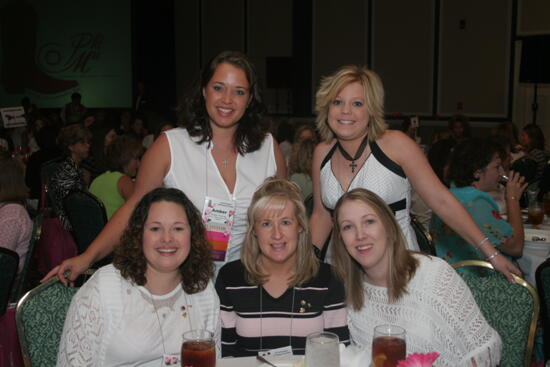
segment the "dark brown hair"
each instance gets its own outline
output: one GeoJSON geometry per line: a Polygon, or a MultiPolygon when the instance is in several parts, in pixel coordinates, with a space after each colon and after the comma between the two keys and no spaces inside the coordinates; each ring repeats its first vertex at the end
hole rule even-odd
{"type": "Polygon", "coordinates": [[[137,139],[131,136],[125,135],[115,137],[111,144],[108,145],[106,149],[106,159],[108,168],[112,171],[116,171],[123,172],[125,166],[134,158],[139,158],[143,151],[143,147],[137,139]]]}
{"type": "Polygon", "coordinates": [[[144,226],[148,216],[150,207],[154,203],[163,201],[170,202],[180,205],[185,211],[191,231],[191,246],[188,258],[179,266],[183,289],[189,294],[197,293],[205,289],[213,274],[213,263],[211,259],[211,248],[206,239],[204,226],[199,212],[193,204],[182,191],[172,188],[157,188],[144,196],[133,211],[127,227],[122,236],[120,244],[115,249],[115,255],[113,261],[113,265],[120,270],[122,276],[138,285],[145,285],[147,281],[145,275],[147,263],[143,250],[143,238],[144,226]]]}
{"type": "Polygon", "coordinates": [[[196,143],[200,144],[212,141],[212,130],[203,95],[203,88],[205,88],[220,64],[227,63],[244,71],[249,85],[250,101],[244,114],[239,122],[234,138],[234,145],[240,154],[250,153],[259,149],[268,131],[268,125],[262,118],[265,108],[261,95],[256,72],[253,65],[244,54],[236,51],[224,51],[213,58],[203,70],[197,82],[186,99],[185,109],[180,108],[184,113],[182,124],[187,130],[191,136],[202,138],[196,143]]]}
{"type": "Polygon", "coordinates": [[[459,187],[463,187],[470,186],[476,180],[475,173],[479,170],[484,170],[494,158],[495,154],[499,154],[499,147],[488,139],[484,138],[470,138],[456,145],[451,156],[448,172],[448,181],[459,187]]]}
{"type": "Polygon", "coordinates": [[[80,142],[90,142],[92,137],[90,130],[86,128],[79,124],[74,124],[66,127],[61,130],[59,134],[57,139],[60,146],[65,154],[70,156],[70,152],[69,147],[80,142]]]}

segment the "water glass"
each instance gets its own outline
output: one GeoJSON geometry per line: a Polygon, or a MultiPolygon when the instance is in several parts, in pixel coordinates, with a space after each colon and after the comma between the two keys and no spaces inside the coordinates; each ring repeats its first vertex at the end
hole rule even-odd
{"type": "Polygon", "coordinates": [[[206,330],[198,329],[196,330],[191,330],[183,334],[183,342],[181,352],[181,366],[190,367],[216,367],[216,361],[215,342],[212,333],[206,330]]]}
{"type": "Polygon", "coordinates": [[[336,334],[329,332],[317,332],[307,336],[306,340],[305,363],[305,367],[340,367],[339,344],[339,339],[336,334]]]}
{"type": "Polygon", "coordinates": [[[374,367],[396,367],[398,360],[406,360],[406,332],[404,328],[394,325],[386,325],[377,325],[374,330],[372,350],[372,360],[374,367]]]}

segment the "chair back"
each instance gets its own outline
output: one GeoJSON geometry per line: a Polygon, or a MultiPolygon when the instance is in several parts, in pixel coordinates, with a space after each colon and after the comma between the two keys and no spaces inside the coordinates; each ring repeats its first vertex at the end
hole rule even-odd
{"type": "Polygon", "coordinates": [[[15,278],[16,278],[19,261],[19,256],[15,251],[5,248],[0,247],[0,312],[0,316],[4,315],[7,307],[15,278]]]}
{"type": "MultiPolygon", "coordinates": [[[[73,296],[75,295],[79,288],[73,288],[67,287],[60,282],[57,277],[54,277],[25,294],[18,303],[16,311],[16,325],[25,367],[34,366],[54,367],[56,365],[58,349],[67,311],[73,296]]],[[[94,271],[88,270],[84,275],[91,275],[94,271]]]]}
{"type": "Polygon", "coordinates": [[[473,267],[486,270],[487,275],[481,276],[475,272],[458,272],[468,285],[480,309],[488,323],[500,334],[503,344],[503,351],[500,363],[500,367],[530,366],[532,353],[539,310],[539,299],[535,289],[522,278],[514,276],[515,284],[509,283],[503,275],[495,271],[493,267],[489,262],[478,260],[467,260],[451,264],[456,269],[473,267]]]}
{"type": "Polygon", "coordinates": [[[430,255],[435,256],[435,247],[431,235],[426,231],[422,225],[414,215],[411,215],[411,225],[413,229],[421,252],[430,255]]]}
{"type": "Polygon", "coordinates": [[[27,282],[29,270],[29,265],[38,241],[41,235],[42,223],[44,215],[43,213],[39,213],[33,220],[33,230],[28,249],[26,257],[18,281],[14,286],[13,300],[18,301],[21,297],[25,289],[27,282]]]}
{"type": "Polygon", "coordinates": [[[107,222],[106,210],[102,202],[95,196],[87,191],[77,190],[70,193],[63,201],[64,210],[71,224],[73,237],[75,240],[79,254],[84,252],[101,231],[107,222]]]}
{"type": "Polygon", "coordinates": [[[550,360],[550,259],[548,259],[537,268],[535,275],[536,282],[541,304],[541,317],[543,328],[544,350],[545,360],[550,360]]]}

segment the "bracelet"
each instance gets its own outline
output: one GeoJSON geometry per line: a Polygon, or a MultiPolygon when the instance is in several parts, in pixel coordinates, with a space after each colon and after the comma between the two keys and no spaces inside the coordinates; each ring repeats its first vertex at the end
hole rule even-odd
{"type": "Polygon", "coordinates": [[[495,252],[486,258],[486,260],[490,262],[493,259],[498,255],[499,255],[499,251],[497,249],[495,252]]]}
{"type": "Polygon", "coordinates": [[[483,244],[489,240],[488,237],[486,237],[482,239],[476,247],[477,249],[481,249],[480,248],[483,244]]]}

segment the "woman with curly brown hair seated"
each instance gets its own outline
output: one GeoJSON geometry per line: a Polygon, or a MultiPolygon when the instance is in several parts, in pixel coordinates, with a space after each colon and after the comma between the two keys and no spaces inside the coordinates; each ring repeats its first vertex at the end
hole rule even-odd
{"type": "Polygon", "coordinates": [[[179,357],[183,332],[195,329],[206,329],[213,333],[219,355],[219,301],[211,281],[213,269],[209,246],[205,239],[203,226],[199,212],[185,195],[178,189],[157,188],[143,197],[133,212],[121,240],[115,251],[114,263],[98,270],[81,288],[73,298],[66,319],[59,350],[57,366],[158,366],[163,359],[179,357]]]}

